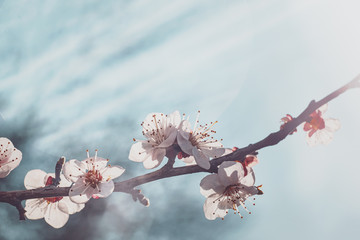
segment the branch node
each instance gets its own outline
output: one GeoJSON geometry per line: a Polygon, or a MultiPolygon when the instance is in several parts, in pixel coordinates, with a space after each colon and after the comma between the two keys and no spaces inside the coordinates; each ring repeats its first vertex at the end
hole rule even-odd
{"type": "Polygon", "coordinates": [[[26,212],[21,203],[21,200],[15,197],[11,199],[7,202],[10,204],[14,206],[18,210],[19,214],[19,220],[26,220],[25,217],[25,212],[26,212]]]}
{"type": "Polygon", "coordinates": [[[307,108],[308,110],[308,108],[312,108],[316,103],[316,101],[315,100],[311,100],[307,108]]]}
{"type": "Polygon", "coordinates": [[[167,163],[162,167],[163,172],[164,171],[168,171],[168,170],[173,168],[175,161],[176,155],[177,157],[177,152],[178,152],[176,148],[177,148],[176,146],[172,146],[166,149],[166,156],[168,159],[167,163]]]}

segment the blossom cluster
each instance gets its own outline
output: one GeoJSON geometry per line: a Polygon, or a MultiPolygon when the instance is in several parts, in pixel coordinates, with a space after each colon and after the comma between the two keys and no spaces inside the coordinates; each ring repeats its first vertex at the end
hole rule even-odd
{"type": "MultiPolygon", "coordinates": [[[[230,153],[233,151],[224,148],[220,141],[214,139],[212,135],[217,132],[212,128],[218,121],[203,125],[199,124],[199,111],[192,129],[188,119],[181,119],[179,111],[173,113],[168,115],[161,113],[150,113],[141,124],[143,128],[142,132],[146,140],[139,140],[131,147],[129,159],[136,162],[142,162],[145,168],[150,169],[154,168],[160,165],[168,150],[173,151],[177,151],[177,158],[188,164],[196,164],[202,168],[206,169],[210,169],[210,158],[216,158],[230,153]]],[[[256,155],[247,155],[243,161],[233,162],[225,162],[220,165],[218,169],[218,173],[208,175],[200,182],[200,191],[202,195],[206,197],[204,208],[205,217],[210,220],[214,220],[218,217],[222,218],[227,214],[228,209],[232,209],[241,215],[237,207],[242,206],[248,212],[247,207],[245,207],[245,200],[254,195],[263,194],[259,187],[254,187],[255,179],[255,175],[252,168],[258,161],[256,155]]]]}
{"type": "Polygon", "coordinates": [[[245,200],[254,195],[260,195],[264,193],[260,189],[261,186],[254,186],[255,180],[255,174],[252,167],[258,163],[258,158],[254,155],[247,155],[244,161],[224,162],[219,166],[218,173],[208,175],[204,178],[202,180],[200,184],[200,192],[206,199],[203,208],[206,219],[212,220],[219,218],[223,219],[228,212],[229,208],[233,210],[243,218],[238,207],[241,206],[247,213],[252,214],[245,205],[245,200]]]}
{"type": "MultiPolygon", "coordinates": [[[[87,158],[81,161],[73,159],[65,163],[63,170],[63,174],[60,175],[60,182],[59,187],[71,187],[69,193],[69,197],[51,197],[26,200],[25,207],[26,212],[25,214],[28,219],[39,219],[44,218],[48,224],[55,228],[60,228],[64,226],[68,220],[69,215],[81,211],[84,207],[86,202],[91,198],[104,198],[110,195],[114,189],[114,183],[112,179],[116,178],[123,174],[125,169],[119,166],[112,166],[108,165],[108,160],[97,156],[97,149],[94,157],[90,157],[87,150],[87,158]]],[[[27,173],[24,180],[25,189],[32,189],[44,187],[55,186],[55,173],[46,174],[43,170],[36,169],[27,173]]]]}
{"type": "MultiPolygon", "coordinates": [[[[108,160],[97,156],[97,149],[94,156],[90,156],[88,150],[86,159],[81,161],[74,159],[66,162],[59,173],[47,173],[39,169],[32,170],[27,173],[24,180],[25,188],[29,190],[39,188],[70,187],[69,196],[60,196],[32,199],[26,200],[25,208],[27,219],[39,219],[44,218],[47,223],[55,228],[60,228],[66,224],[70,215],[79,212],[85,207],[85,203],[92,198],[107,198],[114,190],[114,184],[112,180],[122,175],[125,169],[120,166],[109,166],[108,160]]],[[[137,140],[130,148],[129,159],[136,162],[141,162],[146,169],[152,169],[158,167],[165,157],[175,160],[174,156],[188,165],[196,164],[206,170],[211,168],[210,160],[237,151],[237,148],[230,149],[224,148],[220,141],[216,140],[213,136],[216,132],[213,128],[217,121],[203,125],[199,124],[199,112],[192,128],[188,118],[180,117],[180,112],[176,111],[168,115],[161,113],[150,113],[141,124],[144,140],[137,140]]],[[[258,162],[258,158],[255,154],[251,154],[242,159],[235,161],[226,161],[220,164],[216,170],[211,169],[213,173],[204,177],[200,183],[200,193],[206,198],[203,208],[205,217],[210,220],[218,218],[223,219],[230,209],[241,216],[240,207],[246,212],[251,213],[246,206],[246,202],[251,202],[250,197],[263,194],[259,186],[255,186],[255,174],[253,168],[258,162]]],[[[338,120],[330,118],[324,118],[323,115],[327,109],[327,104],[312,112],[303,126],[303,130],[307,132],[306,139],[310,146],[329,143],[333,137],[333,133],[341,127],[338,120]]],[[[22,158],[22,154],[9,139],[1,137],[0,142],[0,178],[6,177],[12,170],[18,166],[22,158]]],[[[281,119],[282,123],[281,130],[295,118],[288,114],[281,119]]],[[[289,134],[297,132],[296,127],[289,134]]]]}
{"type": "Polygon", "coordinates": [[[199,125],[199,114],[198,114],[192,129],[188,119],[181,119],[180,112],[176,111],[168,115],[161,113],[150,113],[141,124],[143,129],[142,133],[146,140],[133,140],[138,141],[130,148],[129,159],[136,162],[142,162],[146,169],[151,169],[160,165],[166,155],[168,149],[176,150],[175,146],[179,146],[178,158],[188,164],[196,164],[205,169],[210,169],[210,158],[214,158],[222,156],[225,151],[221,142],[213,138],[212,135],[217,132],[212,129],[217,122],[203,125],[199,125]]]}
{"type": "MultiPolygon", "coordinates": [[[[80,211],[84,208],[85,204],[79,204],[72,201],[69,197],[64,197],[60,196],[58,197],[38,198],[34,199],[30,199],[25,201],[26,218],[34,220],[44,218],[46,222],[50,225],[55,228],[59,228],[63,227],[68,220],[69,214],[73,214],[80,211]]],[[[24,182],[25,188],[29,190],[44,187],[51,186],[54,181],[55,174],[53,173],[48,174],[41,170],[37,169],[28,172],[25,177],[24,182]]],[[[69,187],[72,183],[66,179],[64,175],[60,175],[60,182],[59,187],[69,187]]]]}

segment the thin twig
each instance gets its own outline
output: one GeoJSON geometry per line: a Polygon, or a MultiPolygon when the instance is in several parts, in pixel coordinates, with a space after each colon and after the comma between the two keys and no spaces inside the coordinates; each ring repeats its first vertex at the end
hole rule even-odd
{"type": "Polygon", "coordinates": [[[58,186],[60,183],[60,176],[63,166],[65,162],[65,158],[63,155],[57,162],[55,168],[55,178],[52,185],[54,186],[58,186]]]}

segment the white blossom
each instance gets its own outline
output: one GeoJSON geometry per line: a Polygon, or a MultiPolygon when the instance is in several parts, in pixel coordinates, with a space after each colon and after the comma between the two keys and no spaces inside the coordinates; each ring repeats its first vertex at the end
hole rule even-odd
{"type": "Polygon", "coordinates": [[[166,149],[172,145],[176,139],[178,129],[181,119],[179,112],[175,110],[172,114],[166,115],[162,113],[149,113],[142,124],[143,130],[142,132],[146,140],[137,140],[137,142],[132,145],[129,155],[129,159],[136,162],[142,162],[146,169],[151,169],[156,167],[160,165],[162,161],[166,154],[166,149]]]}
{"type": "Polygon", "coordinates": [[[113,192],[114,188],[114,182],[111,180],[118,177],[124,173],[125,169],[120,166],[112,166],[108,165],[108,160],[97,156],[97,149],[94,157],[89,157],[89,154],[87,150],[87,157],[84,161],[80,161],[73,159],[65,163],[63,170],[65,177],[70,181],[74,183],[71,188],[69,194],[71,200],[77,203],[86,203],[91,197],[96,198],[106,198],[113,192]]]}
{"type": "Polygon", "coordinates": [[[0,178],[4,178],[5,177],[15,168],[19,165],[22,158],[22,152],[15,148],[13,144],[9,139],[1,137],[0,140],[0,178]]]}
{"type": "Polygon", "coordinates": [[[238,208],[240,205],[246,212],[250,213],[245,205],[245,202],[250,196],[263,193],[259,188],[254,186],[255,180],[255,176],[251,167],[247,166],[257,162],[257,157],[249,154],[243,164],[239,162],[229,162],[231,161],[224,162],[219,166],[218,173],[208,175],[204,178],[202,180],[200,184],[200,191],[202,195],[206,197],[206,199],[203,207],[206,219],[215,220],[217,217],[222,218],[228,213],[228,209],[232,209],[242,217],[238,208]]]}
{"type": "MultiPolygon", "coordinates": [[[[65,197],[59,196],[60,197],[55,197],[39,198],[26,200],[25,204],[25,208],[26,212],[25,215],[28,219],[32,219],[32,220],[44,218],[46,222],[50,225],[55,228],[60,228],[64,226],[68,220],[69,214],[73,214],[80,211],[84,208],[84,204],[78,204],[71,201],[69,197],[65,197]]],[[[24,182],[26,189],[34,189],[52,185],[55,175],[54,173],[46,174],[44,171],[37,169],[28,172],[25,177],[24,182]]],[[[71,182],[67,181],[65,177],[61,173],[59,187],[69,187],[71,184],[71,182]]]]}
{"type": "Polygon", "coordinates": [[[212,128],[217,122],[212,123],[198,126],[198,115],[195,122],[193,129],[191,129],[191,126],[188,120],[182,120],[182,121],[179,127],[179,132],[177,138],[177,142],[181,149],[186,155],[181,160],[188,164],[192,164],[194,161],[201,167],[205,169],[210,169],[210,158],[214,158],[219,157],[223,155],[225,151],[220,141],[214,139],[211,135],[216,133],[212,128]]]}
{"type": "Polygon", "coordinates": [[[305,123],[303,127],[304,131],[308,131],[308,134],[306,134],[306,139],[309,146],[314,146],[320,144],[328,144],[333,138],[333,133],[339,129],[341,125],[339,120],[331,118],[323,118],[323,114],[327,111],[328,105],[329,104],[325,104],[310,115],[311,119],[310,121],[305,123]]]}

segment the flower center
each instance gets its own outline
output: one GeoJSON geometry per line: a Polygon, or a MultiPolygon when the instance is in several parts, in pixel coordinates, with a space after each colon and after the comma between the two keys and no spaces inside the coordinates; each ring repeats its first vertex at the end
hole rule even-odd
{"type": "Polygon", "coordinates": [[[85,183],[90,185],[91,187],[96,188],[98,184],[102,181],[102,177],[103,178],[98,170],[95,170],[95,166],[93,166],[93,169],[88,171],[85,176],[85,183]]]}
{"type": "Polygon", "coordinates": [[[189,140],[193,146],[199,146],[199,144],[204,143],[208,143],[217,142],[217,140],[214,140],[213,137],[210,136],[215,133],[217,132],[211,129],[218,121],[212,122],[211,122],[209,126],[208,124],[202,125],[198,125],[200,126],[196,128],[198,121],[197,119],[193,131],[190,132],[189,140]],[[211,137],[210,139],[205,139],[208,138],[211,137]]]}
{"type": "Polygon", "coordinates": [[[315,130],[320,130],[325,128],[325,124],[324,120],[321,116],[321,112],[319,111],[317,111],[315,112],[310,115],[312,118],[310,122],[311,128],[315,130]]]}
{"type": "MultiPolygon", "coordinates": [[[[234,214],[238,213],[242,219],[243,217],[237,207],[241,205],[244,210],[251,214],[251,213],[247,208],[244,203],[245,201],[251,194],[247,193],[244,187],[240,184],[235,184],[237,185],[231,185],[227,187],[226,188],[221,196],[213,202],[215,205],[216,201],[219,201],[219,207],[228,209],[232,208],[234,210],[234,214]]],[[[225,212],[228,213],[228,211],[225,212]]]]}
{"type": "Polygon", "coordinates": [[[309,131],[308,136],[311,137],[312,137],[313,134],[319,130],[324,129],[325,127],[325,122],[323,118],[321,116],[322,112],[318,110],[310,114],[311,120],[306,122],[305,121],[304,128],[303,126],[304,131],[309,131]]]}
{"type": "MultiPolygon", "coordinates": [[[[156,145],[160,145],[166,138],[164,127],[166,127],[167,121],[167,115],[161,114],[159,119],[158,120],[155,114],[152,117],[151,123],[153,123],[153,125],[149,123],[147,124],[146,125],[143,121],[141,124],[142,128],[143,126],[143,132],[142,130],[143,135],[149,139],[148,143],[152,142],[156,145]]],[[[170,123],[169,128],[173,127],[170,123]]]]}
{"type": "MultiPolygon", "coordinates": [[[[47,201],[48,205],[50,203],[54,203],[59,201],[64,198],[61,196],[57,197],[51,197],[43,198],[47,201]]],[[[49,186],[53,184],[54,180],[54,178],[50,176],[49,176],[46,182],[45,186],[49,186]]]]}
{"type": "Polygon", "coordinates": [[[231,185],[227,187],[226,188],[223,194],[225,196],[229,198],[227,199],[233,201],[231,202],[236,202],[236,200],[240,199],[244,196],[244,192],[240,190],[244,187],[240,187],[237,183],[236,185],[231,185]]]}

